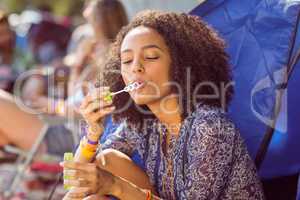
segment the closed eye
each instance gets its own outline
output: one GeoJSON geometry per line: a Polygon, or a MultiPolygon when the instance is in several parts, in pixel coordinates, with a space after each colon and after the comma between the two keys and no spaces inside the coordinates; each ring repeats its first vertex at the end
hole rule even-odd
{"type": "Polygon", "coordinates": [[[156,56],[154,57],[146,57],[146,59],[153,60],[155,60],[159,58],[160,57],[156,56]]]}
{"type": "Polygon", "coordinates": [[[132,60],[126,60],[121,63],[123,64],[128,64],[132,62],[132,60]]]}

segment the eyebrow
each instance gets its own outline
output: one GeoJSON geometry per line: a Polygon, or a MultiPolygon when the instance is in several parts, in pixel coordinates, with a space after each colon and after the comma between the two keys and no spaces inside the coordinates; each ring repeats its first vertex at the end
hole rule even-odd
{"type": "MultiPolygon", "coordinates": [[[[162,51],[164,50],[158,46],[154,44],[150,44],[150,45],[143,46],[142,49],[144,50],[145,49],[152,48],[156,48],[161,50],[162,51]]],[[[126,49],[121,52],[122,53],[128,52],[133,50],[130,49],[126,49]]]]}

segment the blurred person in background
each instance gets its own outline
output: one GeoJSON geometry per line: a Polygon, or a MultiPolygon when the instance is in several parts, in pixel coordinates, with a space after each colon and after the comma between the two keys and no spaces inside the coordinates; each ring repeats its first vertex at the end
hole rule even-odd
{"type": "MultiPolygon", "coordinates": [[[[91,26],[93,31],[93,35],[83,40],[79,45],[75,54],[69,56],[66,59],[72,67],[71,82],[78,80],[79,76],[85,75],[87,77],[81,77],[86,81],[95,80],[95,75],[97,71],[102,71],[103,62],[110,44],[115,38],[115,37],[122,27],[128,23],[127,15],[123,6],[118,0],[93,0],[91,1],[87,1],[85,8],[83,11],[83,15],[87,22],[91,26]]],[[[73,93],[73,88],[69,88],[71,93],[73,93]]],[[[70,84],[71,86],[74,84],[70,84]]]]}
{"type": "Polygon", "coordinates": [[[0,9],[0,88],[5,90],[7,91],[11,91],[13,82],[13,71],[11,66],[13,62],[14,53],[15,39],[15,33],[12,31],[8,22],[8,18],[6,14],[2,11],[0,9]]]}
{"type": "Polygon", "coordinates": [[[10,26],[8,19],[8,15],[4,11],[0,10],[0,88],[9,92],[12,92],[13,85],[15,80],[20,73],[30,68],[34,65],[34,61],[30,53],[27,52],[16,46],[16,35],[10,26]]]}
{"type": "MultiPolygon", "coordinates": [[[[95,0],[91,1],[88,1],[83,12],[84,17],[92,28],[92,35],[87,36],[78,42],[77,48],[65,57],[63,62],[57,62],[59,66],[69,66],[70,76],[68,80],[68,102],[64,102],[64,97],[62,96],[56,95],[56,104],[62,105],[63,101],[66,107],[65,111],[60,114],[64,115],[67,114],[68,106],[70,104],[76,104],[87,92],[88,87],[84,87],[84,83],[90,83],[94,81],[102,70],[103,63],[105,60],[106,54],[110,44],[114,39],[116,35],[122,27],[128,23],[126,12],[122,4],[117,0],[95,0]]],[[[49,85],[46,78],[39,76],[34,76],[27,81],[24,88],[23,95],[26,100],[28,100],[38,107],[48,108],[49,98],[54,97],[47,91],[54,86],[49,85]]],[[[66,70],[59,70],[66,73],[56,73],[59,74],[67,74],[66,70]]],[[[48,109],[47,112],[51,113],[56,111],[48,109]]],[[[59,91],[59,89],[54,89],[51,91],[59,91]]],[[[70,43],[75,43],[71,39],[70,43]]]]}
{"type": "MultiPolygon", "coordinates": [[[[88,91],[82,90],[81,85],[84,81],[89,81],[93,82],[98,74],[102,72],[102,64],[105,59],[105,56],[111,42],[115,37],[121,28],[128,23],[126,12],[122,4],[117,0],[94,0],[89,2],[84,10],[84,16],[93,28],[93,36],[82,41],[76,50],[72,55],[68,55],[65,59],[65,63],[70,67],[70,78],[68,84],[69,85],[68,98],[54,98],[48,95],[48,89],[54,86],[48,85],[48,77],[35,75],[27,80],[23,88],[23,95],[24,99],[36,108],[43,109],[49,114],[66,116],[69,111],[75,111],[74,106],[75,102],[80,102],[88,91]],[[79,86],[74,86],[79,83],[79,86]],[[52,103],[49,107],[49,102],[52,103]]],[[[37,137],[43,125],[42,121],[38,120],[37,116],[26,113],[21,110],[12,102],[12,98],[2,91],[0,94],[0,107],[2,112],[0,114],[0,146],[11,144],[26,150],[30,149],[33,143],[37,137]],[[5,113],[9,113],[11,117],[23,123],[18,124],[19,128],[15,128],[15,122],[7,118],[5,113]]],[[[62,155],[65,151],[71,151],[73,147],[73,140],[69,130],[63,126],[50,127],[46,135],[46,139],[41,148],[49,153],[62,155]]]]}
{"type": "Polygon", "coordinates": [[[67,26],[61,24],[54,20],[51,16],[50,12],[43,11],[41,15],[42,17],[41,21],[36,24],[32,24],[28,32],[28,43],[31,51],[34,57],[38,64],[44,65],[51,64],[54,60],[61,59],[66,55],[67,46],[71,36],[71,28],[67,26]]]}

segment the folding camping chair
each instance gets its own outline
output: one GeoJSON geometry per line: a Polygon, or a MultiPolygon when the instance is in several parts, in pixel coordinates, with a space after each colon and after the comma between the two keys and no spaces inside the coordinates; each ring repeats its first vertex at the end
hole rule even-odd
{"type": "MultiPolygon", "coordinates": [[[[56,118],[40,115],[40,119],[45,122],[44,125],[39,134],[31,149],[27,152],[25,152],[19,149],[9,146],[5,147],[5,149],[9,152],[16,153],[18,154],[18,158],[16,162],[17,170],[16,168],[16,173],[9,188],[4,193],[4,197],[9,197],[14,194],[14,193],[19,186],[20,183],[23,177],[25,172],[28,168],[33,159],[37,152],[39,147],[43,141],[47,132],[48,128],[51,126],[61,125],[66,124],[67,121],[66,118],[60,117],[54,117],[56,118]]],[[[72,131],[74,141],[78,140],[77,134],[72,131]]],[[[52,155],[47,155],[49,156],[57,160],[59,159],[56,156],[52,155]]]]}
{"type": "MultiPolygon", "coordinates": [[[[12,153],[17,153],[18,157],[16,161],[16,167],[17,165],[16,173],[13,179],[9,189],[5,191],[4,195],[7,197],[11,196],[15,192],[19,185],[24,175],[25,171],[29,166],[37,152],[39,147],[43,141],[46,135],[48,129],[53,126],[64,125],[68,123],[71,123],[71,126],[74,127],[71,131],[74,143],[78,143],[79,137],[76,127],[67,118],[63,117],[55,116],[51,116],[43,114],[38,114],[39,118],[44,122],[44,126],[42,128],[31,149],[27,153],[17,148],[10,146],[5,146],[5,150],[12,153]]],[[[54,70],[50,68],[41,71],[39,70],[30,70],[19,79],[20,81],[15,83],[15,87],[14,94],[18,97],[20,97],[21,91],[20,93],[20,88],[22,88],[23,82],[27,75],[40,74],[42,71],[43,75],[48,74],[54,73],[54,70]]],[[[54,159],[58,160],[54,155],[49,156],[54,158],[54,159]]],[[[21,98],[17,98],[17,101],[21,99],[21,98]]]]}

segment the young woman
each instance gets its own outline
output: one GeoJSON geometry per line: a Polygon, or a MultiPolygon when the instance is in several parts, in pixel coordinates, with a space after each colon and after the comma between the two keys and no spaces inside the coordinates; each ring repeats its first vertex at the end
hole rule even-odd
{"type": "Polygon", "coordinates": [[[264,199],[262,189],[255,168],[239,134],[234,125],[227,119],[225,111],[233,94],[233,89],[231,85],[231,74],[227,55],[224,50],[224,43],[213,30],[197,17],[184,14],[167,13],[156,11],[147,11],[140,14],[127,26],[121,31],[112,47],[112,51],[107,65],[104,85],[110,88],[103,87],[90,93],[85,99],[81,106],[81,111],[89,126],[86,137],[82,139],[81,144],[75,155],[75,161],[64,162],[65,184],[73,186],[64,199],[104,199],[106,195],[112,195],[120,199],[136,200],[155,199],[264,199]],[[115,121],[123,124],[107,140],[102,146],[103,151],[98,154],[96,162],[91,163],[93,154],[98,138],[102,132],[101,119],[111,112],[115,121]],[[134,82],[142,84],[140,88],[131,92],[118,94],[110,101],[106,98],[108,90],[115,92],[134,82]],[[143,169],[139,168],[128,158],[134,152],[138,152],[144,163],[143,169]]]}

